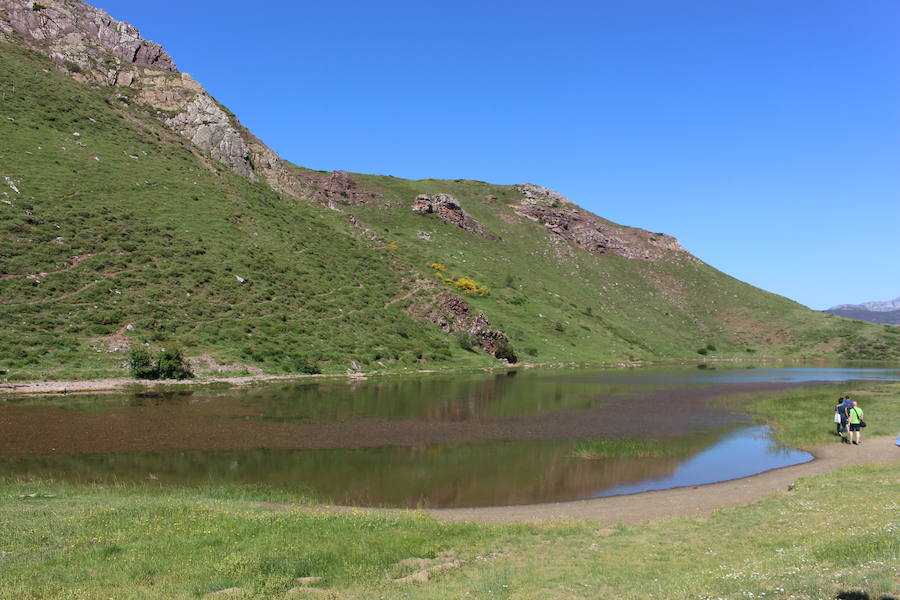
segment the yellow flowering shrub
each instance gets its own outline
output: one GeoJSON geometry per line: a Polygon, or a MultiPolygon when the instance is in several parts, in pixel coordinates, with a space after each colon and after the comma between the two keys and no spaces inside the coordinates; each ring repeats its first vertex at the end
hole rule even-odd
{"type": "Polygon", "coordinates": [[[446,274],[447,268],[445,264],[435,262],[428,265],[434,270],[433,274],[435,278],[441,280],[448,285],[452,285],[468,296],[487,296],[490,292],[488,287],[480,284],[471,278],[466,277],[455,278],[446,274]]]}
{"type": "Polygon", "coordinates": [[[478,283],[474,280],[468,277],[462,277],[456,280],[455,284],[457,288],[467,295],[472,296],[486,296],[489,292],[489,288],[478,283]]]}

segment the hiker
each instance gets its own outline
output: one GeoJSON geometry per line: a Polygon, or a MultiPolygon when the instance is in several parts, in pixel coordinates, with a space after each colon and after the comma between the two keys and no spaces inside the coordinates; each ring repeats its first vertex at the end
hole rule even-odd
{"type": "Polygon", "coordinates": [[[841,420],[839,427],[841,432],[841,441],[844,443],[849,443],[848,436],[844,435],[848,430],[848,426],[849,420],[848,411],[852,406],[853,402],[849,395],[843,397],[841,404],[836,407],[836,411],[837,411],[841,420]]]}
{"type": "Polygon", "coordinates": [[[843,407],[844,397],[838,397],[837,404],[834,409],[834,422],[836,426],[836,430],[835,435],[842,436],[845,428],[844,426],[845,416],[843,413],[843,407]]]}
{"type": "Polygon", "coordinates": [[[848,410],[849,426],[849,442],[855,445],[860,445],[860,430],[864,423],[864,415],[862,409],[858,408],[858,403],[854,401],[851,408],[848,410]],[[855,432],[855,441],[853,440],[854,436],[855,432]]]}

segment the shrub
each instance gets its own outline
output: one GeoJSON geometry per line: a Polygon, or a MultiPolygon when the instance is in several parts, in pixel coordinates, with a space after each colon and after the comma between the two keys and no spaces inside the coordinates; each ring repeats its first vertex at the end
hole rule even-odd
{"type": "Polygon", "coordinates": [[[162,349],[157,357],[156,366],[158,374],[158,378],[167,379],[183,379],[192,378],[193,374],[189,366],[184,359],[180,348],[162,349]]]}
{"type": "Polygon", "coordinates": [[[292,370],[299,373],[306,374],[320,374],[321,371],[316,361],[312,361],[305,357],[295,356],[292,361],[292,370]]]}
{"type": "Polygon", "coordinates": [[[489,288],[478,283],[474,280],[468,277],[461,277],[455,281],[455,286],[465,294],[471,296],[485,296],[489,294],[489,288]]]}
{"type": "Polygon", "coordinates": [[[507,360],[510,363],[514,363],[518,362],[517,356],[512,346],[507,339],[501,337],[495,344],[495,358],[507,360]]]}
{"type": "Polygon", "coordinates": [[[154,362],[146,349],[139,347],[131,350],[129,360],[129,366],[132,376],[138,379],[183,379],[192,378],[193,374],[189,366],[185,361],[180,348],[161,349],[154,362]]]}
{"type": "Polygon", "coordinates": [[[706,347],[706,349],[713,352],[717,350],[716,346],[712,344],[708,344],[706,347]]]}
{"type": "Polygon", "coordinates": [[[468,351],[472,351],[481,345],[477,336],[467,332],[457,332],[455,336],[461,348],[468,351]]]}
{"type": "Polygon", "coordinates": [[[705,348],[700,348],[696,350],[697,353],[701,355],[705,355],[708,354],[708,349],[704,347],[705,348]]]}
{"type": "Polygon", "coordinates": [[[128,364],[132,376],[138,379],[158,379],[158,370],[152,363],[151,357],[148,351],[141,347],[131,348],[128,364]]]}

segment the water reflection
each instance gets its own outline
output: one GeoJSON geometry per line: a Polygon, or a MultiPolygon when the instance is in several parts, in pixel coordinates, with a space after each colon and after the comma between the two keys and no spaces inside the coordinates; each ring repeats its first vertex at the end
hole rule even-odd
{"type": "Polygon", "coordinates": [[[301,496],[307,494],[344,504],[407,506],[477,506],[559,501],[719,481],[809,460],[809,454],[773,448],[763,429],[751,426],[748,416],[717,401],[732,393],[784,389],[804,382],[861,379],[900,379],[900,369],[730,368],[719,365],[714,370],[690,367],[603,371],[514,371],[497,375],[471,374],[346,383],[297,383],[227,391],[199,390],[46,398],[9,398],[0,403],[0,473],[81,481],[152,481],[154,485],[263,484],[301,496]],[[665,454],[588,460],[575,457],[578,438],[624,438],[664,439],[665,454]]]}
{"type": "Polygon", "coordinates": [[[637,483],[624,483],[595,493],[591,497],[599,497],[629,494],[653,490],[669,489],[675,487],[698,485],[739,478],[786,466],[808,462],[814,458],[811,454],[774,444],[769,437],[770,431],[767,426],[744,428],[732,433],[679,464],[674,472],[665,476],[648,478],[637,483]]]}
{"type": "Polygon", "coordinates": [[[718,436],[696,435],[666,441],[670,450],[665,456],[586,459],[575,456],[573,440],[550,440],[451,445],[301,451],[264,449],[224,452],[131,453],[28,458],[0,463],[6,473],[81,482],[138,482],[150,480],[161,485],[210,485],[261,484],[299,495],[308,495],[339,504],[379,506],[444,507],[503,505],[570,500],[705,483],[733,478],[812,459],[808,454],[783,448],[773,452],[764,427],[750,427],[718,436]]]}

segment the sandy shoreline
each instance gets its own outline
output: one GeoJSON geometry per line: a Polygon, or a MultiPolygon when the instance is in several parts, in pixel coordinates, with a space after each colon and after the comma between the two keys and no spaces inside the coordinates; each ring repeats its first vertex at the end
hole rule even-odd
{"type": "MultiPolygon", "coordinates": [[[[0,394],[32,395],[113,392],[147,389],[163,386],[201,386],[224,384],[234,386],[240,386],[266,382],[293,381],[320,379],[366,379],[370,374],[361,373],[352,375],[333,374],[303,375],[298,374],[288,375],[259,375],[220,377],[202,377],[186,380],[140,380],[124,378],[110,379],[15,382],[0,383],[0,394]]],[[[432,371],[418,371],[410,374],[430,373],[432,371]]]]}

